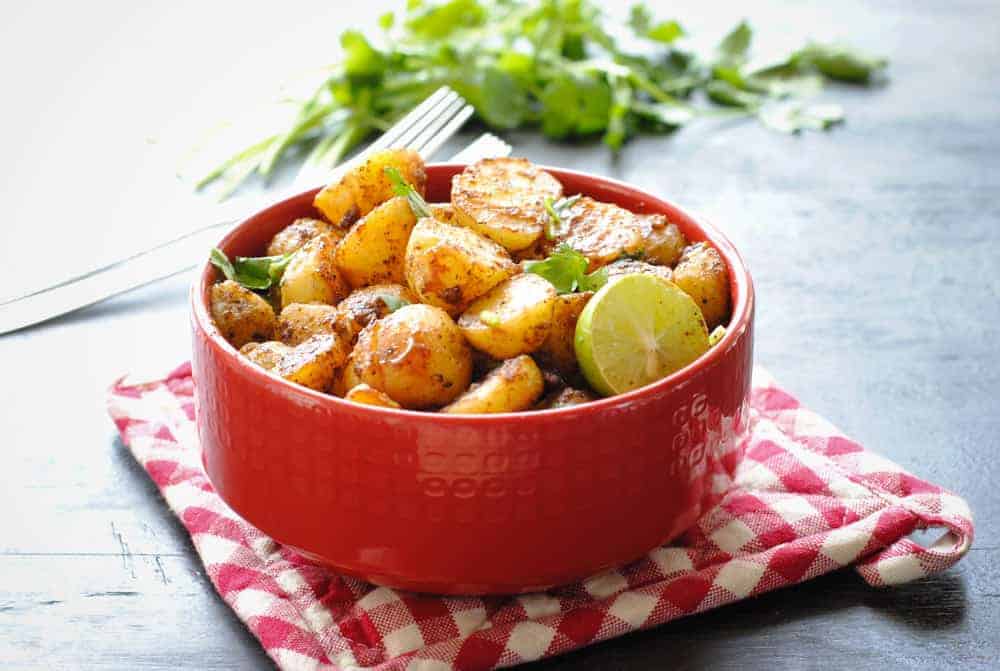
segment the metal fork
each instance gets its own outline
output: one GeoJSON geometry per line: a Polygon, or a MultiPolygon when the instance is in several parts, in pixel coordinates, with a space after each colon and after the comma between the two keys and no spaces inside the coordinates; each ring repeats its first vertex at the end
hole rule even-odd
{"type": "MultiPolygon", "coordinates": [[[[221,220],[136,254],[50,286],[0,302],[0,336],[94,304],[146,285],[187,271],[203,262],[209,249],[222,235],[218,229],[234,226],[247,213],[259,208],[244,202],[236,204],[240,210],[220,214],[221,220]]],[[[401,119],[357,156],[329,171],[318,173],[314,166],[305,166],[289,189],[267,195],[267,201],[275,202],[317,184],[335,181],[376,151],[392,147],[405,147],[417,151],[426,160],[457,132],[473,113],[473,108],[449,87],[442,87],[401,119]]],[[[512,147],[495,136],[484,134],[452,159],[456,162],[472,162],[481,158],[508,155],[512,147]]]]}

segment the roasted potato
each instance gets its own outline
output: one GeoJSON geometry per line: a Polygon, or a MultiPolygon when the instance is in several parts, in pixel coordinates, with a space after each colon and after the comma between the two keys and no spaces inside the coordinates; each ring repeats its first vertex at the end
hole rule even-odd
{"type": "Polygon", "coordinates": [[[349,293],[349,288],[336,267],[335,254],[338,240],[333,234],[321,234],[308,242],[296,252],[283,273],[279,286],[282,309],[293,303],[313,303],[336,304],[349,293]]]}
{"type": "Polygon", "coordinates": [[[318,391],[325,391],[330,387],[337,369],[344,364],[348,354],[348,346],[340,339],[330,334],[322,334],[313,337],[293,348],[282,357],[271,370],[285,379],[318,391]]]}
{"type": "Polygon", "coordinates": [[[701,309],[709,330],[728,321],[730,309],[730,296],[728,272],[725,263],[716,249],[705,243],[696,243],[686,248],[672,275],[673,282],[694,299],[701,309]]]}
{"type": "Polygon", "coordinates": [[[534,407],[539,410],[561,408],[585,403],[596,400],[600,398],[589,391],[568,387],[562,389],[547,395],[534,407]]]}
{"type": "Polygon", "coordinates": [[[341,274],[351,286],[356,287],[385,282],[401,283],[405,281],[404,262],[408,240],[416,220],[406,198],[395,197],[377,206],[353,225],[336,249],[336,263],[341,274]]]}
{"type": "Polygon", "coordinates": [[[383,392],[373,388],[366,384],[359,384],[353,388],[344,395],[344,399],[357,403],[398,409],[402,407],[383,392]]]}
{"type": "Polygon", "coordinates": [[[405,180],[423,195],[426,185],[426,175],[423,161],[416,152],[406,149],[390,149],[374,153],[366,162],[347,173],[341,180],[322,189],[314,198],[314,206],[333,224],[343,227],[349,225],[395,195],[392,182],[385,172],[386,167],[395,167],[405,180]]]}
{"type": "Polygon", "coordinates": [[[471,302],[514,274],[516,267],[502,247],[468,229],[443,223],[431,218],[422,218],[413,229],[406,249],[405,273],[408,284],[421,301],[444,309],[452,316],[460,314],[471,302]]]}
{"type": "Polygon", "coordinates": [[[550,282],[535,274],[521,274],[502,282],[472,303],[459,319],[458,324],[466,338],[475,348],[497,359],[509,359],[521,354],[533,352],[544,343],[551,329],[556,290],[550,282]]]}
{"type": "Polygon", "coordinates": [[[562,211],[563,228],[553,239],[544,241],[546,253],[564,242],[588,258],[590,272],[621,257],[634,255],[643,250],[642,226],[637,215],[614,204],[601,202],[584,195],[562,211]]]}
{"type": "Polygon", "coordinates": [[[678,262],[684,249],[688,243],[686,238],[676,225],[669,222],[664,215],[655,214],[636,215],[642,239],[643,259],[653,264],[672,267],[678,262]]]}
{"type": "Polygon", "coordinates": [[[405,408],[418,409],[443,405],[453,400],[466,389],[471,379],[472,363],[471,352],[460,330],[448,314],[440,308],[422,304],[413,304],[402,307],[391,314],[370,324],[361,332],[344,372],[344,387],[349,390],[361,382],[385,393],[405,408]]]}
{"type": "Polygon", "coordinates": [[[460,414],[513,412],[529,409],[538,400],[544,389],[544,384],[541,371],[529,355],[521,355],[515,358],[505,361],[502,365],[488,373],[483,380],[470,388],[450,404],[440,410],[445,413],[460,414]]]}
{"type": "Polygon", "coordinates": [[[551,366],[563,377],[570,377],[579,372],[574,343],[577,319],[594,292],[581,292],[557,295],[553,302],[553,310],[550,329],[547,338],[537,353],[544,365],[551,366]]]}
{"type": "Polygon", "coordinates": [[[265,299],[231,279],[212,285],[210,292],[210,311],[215,324],[224,337],[237,349],[249,342],[270,340],[274,332],[276,320],[273,308],[265,299]]]}
{"type": "Polygon", "coordinates": [[[271,341],[266,342],[251,342],[246,344],[240,349],[240,353],[247,358],[258,365],[267,370],[273,369],[279,362],[282,358],[292,351],[291,347],[281,342],[271,341]]]}
{"type": "Polygon", "coordinates": [[[460,225],[455,220],[455,209],[451,203],[434,203],[430,205],[429,203],[431,212],[434,218],[445,223],[460,225]]]}
{"type": "Polygon", "coordinates": [[[405,305],[417,303],[417,299],[409,289],[399,284],[378,284],[355,290],[346,298],[338,304],[339,322],[346,332],[350,332],[352,339],[358,335],[363,328],[374,321],[387,315],[405,305]]]}
{"type": "Polygon", "coordinates": [[[655,265],[643,261],[625,258],[614,262],[606,266],[609,281],[631,274],[639,273],[650,274],[670,282],[673,273],[669,267],[660,265],[655,265]]]}
{"type": "Polygon", "coordinates": [[[281,312],[278,318],[276,330],[276,335],[279,340],[286,345],[295,346],[316,335],[337,333],[337,321],[339,314],[338,309],[334,306],[322,304],[314,304],[294,303],[285,307],[281,312]]]}
{"type": "Polygon", "coordinates": [[[554,177],[522,158],[493,158],[480,160],[453,178],[451,196],[457,222],[491,239],[511,252],[529,247],[542,236],[549,216],[545,206],[545,198],[558,199],[562,194],[562,186],[554,177]]]}
{"type": "Polygon", "coordinates": [[[328,222],[313,218],[299,218],[276,234],[272,239],[267,249],[267,255],[275,256],[282,255],[297,251],[310,240],[324,233],[332,234],[339,239],[344,235],[343,231],[335,227],[328,222]]]}

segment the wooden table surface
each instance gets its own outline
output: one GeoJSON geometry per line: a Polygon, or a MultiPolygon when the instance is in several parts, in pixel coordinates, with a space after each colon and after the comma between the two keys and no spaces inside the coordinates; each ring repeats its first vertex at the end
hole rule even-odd
{"type": "MultiPolygon", "coordinates": [[[[846,105],[849,123],[830,133],[788,138],[747,123],[704,122],[671,136],[636,140],[614,160],[598,144],[554,145],[530,135],[512,135],[517,153],[542,162],[610,175],[666,195],[718,223],[741,248],[754,273],[759,299],[756,355],[792,392],[867,446],[966,497],[976,514],[978,537],[969,555],[953,570],[898,589],[873,591],[849,571],[597,646],[535,666],[554,669],[765,668],[994,668],[1000,652],[1000,499],[997,495],[1000,364],[1000,6],[995,2],[768,2],[741,7],[767,43],[790,46],[807,35],[845,39],[892,57],[891,84],[870,91],[839,87],[828,94],[846,105]]],[[[0,669],[272,669],[262,650],[213,591],[187,536],[119,441],[103,410],[103,389],[127,370],[163,372],[189,356],[185,293],[190,277],[180,277],[14,336],[0,337],[0,433],[3,437],[0,500],[0,669]]],[[[10,295],[204,222],[186,187],[171,178],[174,152],[239,102],[267,97],[275,78],[329,59],[341,26],[371,21],[392,2],[373,1],[346,11],[321,2],[250,7],[246,3],[190,1],[138,9],[123,3],[26,3],[9,11],[0,29],[0,78],[5,88],[0,137],[0,255],[10,295]]],[[[677,2],[669,6],[695,33],[719,35],[735,17],[723,2],[677,2]]]]}

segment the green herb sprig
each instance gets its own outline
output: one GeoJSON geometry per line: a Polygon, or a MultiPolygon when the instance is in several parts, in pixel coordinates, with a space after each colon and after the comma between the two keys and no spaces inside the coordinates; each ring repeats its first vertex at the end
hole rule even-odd
{"type": "Polygon", "coordinates": [[[657,19],[642,2],[633,5],[627,25],[635,37],[628,43],[611,35],[615,31],[595,0],[409,0],[400,17],[388,12],[380,18],[381,37],[373,40],[353,28],[340,34],[343,56],[308,99],[292,101],[296,111],[293,123],[242,150],[205,176],[199,186],[224,178],[229,191],[251,176],[269,177],[283,160],[306,154],[308,161],[321,167],[333,165],[371,134],[384,130],[441,85],[450,85],[475,107],[478,118],[493,129],[536,128],[553,139],[598,136],[614,151],[636,134],[672,131],[701,117],[717,116],[723,106],[731,114],[759,119],[768,126],[786,132],[829,127],[843,116],[842,111],[817,123],[814,112],[784,113],[781,120],[767,110],[774,101],[813,95],[829,80],[865,85],[877,79],[888,62],[844,45],[811,43],[764,67],[750,65],[753,30],[747,22],[739,22],[708,55],[696,53],[685,43],[686,32],[678,18],[657,19]]]}
{"type": "Polygon", "coordinates": [[[580,199],[581,195],[577,194],[572,196],[553,201],[552,197],[545,197],[544,204],[549,217],[545,230],[545,235],[548,240],[552,240],[559,236],[565,229],[565,225],[563,221],[563,217],[570,208],[580,199]]]}
{"type": "Polygon", "coordinates": [[[388,165],[384,170],[392,183],[395,192],[398,196],[405,197],[413,213],[416,218],[432,217],[433,215],[429,205],[414,187],[405,180],[397,168],[388,165]]]}
{"type": "Polygon", "coordinates": [[[290,261],[294,253],[277,256],[253,257],[236,257],[231,261],[224,252],[217,248],[212,248],[210,255],[210,262],[220,270],[227,279],[232,280],[251,290],[266,290],[279,282],[285,269],[290,261]]]}
{"type": "Polygon", "coordinates": [[[588,262],[585,256],[567,244],[562,242],[550,256],[543,260],[526,262],[524,267],[525,271],[539,275],[551,283],[556,289],[559,294],[572,293],[578,291],[596,291],[606,284],[608,277],[607,268],[601,268],[591,273],[587,273],[588,262]]]}

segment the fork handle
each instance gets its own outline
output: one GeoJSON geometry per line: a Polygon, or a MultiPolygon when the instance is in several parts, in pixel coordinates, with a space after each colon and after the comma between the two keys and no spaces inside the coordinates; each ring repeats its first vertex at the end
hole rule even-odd
{"type": "MultiPolygon", "coordinates": [[[[94,304],[149,284],[187,271],[203,263],[209,249],[223,236],[219,229],[227,229],[242,220],[240,216],[225,219],[148,250],[43,289],[0,303],[0,335],[7,334],[94,304]]],[[[494,137],[483,135],[455,157],[464,162],[472,162],[481,158],[509,155],[510,147],[494,137]]]]}

